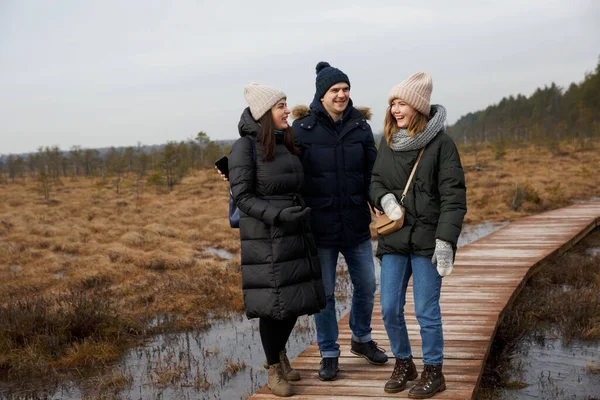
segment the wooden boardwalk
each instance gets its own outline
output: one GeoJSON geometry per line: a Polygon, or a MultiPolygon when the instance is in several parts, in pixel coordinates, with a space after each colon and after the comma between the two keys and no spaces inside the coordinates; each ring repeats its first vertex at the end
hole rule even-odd
{"type": "MultiPolygon", "coordinates": [[[[518,220],[485,237],[458,250],[453,275],[444,278],[441,297],[442,316],[444,323],[445,354],[444,370],[448,390],[436,395],[435,399],[471,399],[475,394],[495,332],[502,320],[505,309],[509,307],[527,279],[539,269],[547,258],[557,256],[565,252],[597,226],[600,220],[600,201],[575,205],[518,220]]],[[[387,394],[383,388],[393,369],[394,363],[381,315],[380,303],[377,296],[372,322],[373,338],[391,357],[387,364],[380,366],[371,365],[361,358],[355,356],[349,351],[351,334],[348,324],[349,314],[339,320],[341,352],[338,379],[329,383],[320,381],[317,373],[320,363],[319,351],[316,344],[311,345],[292,362],[292,366],[300,371],[303,380],[294,383],[294,398],[301,400],[342,400],[406,398],[413,381],[401,393],[387,394]]],[[[414,316],[414,305],[410,284],[405,313],[412,348],[418,370],[422,371],[421,344],[418,324],[414,316]]],[[[251,399],[277,399],[265,385],[251,399]]]]}

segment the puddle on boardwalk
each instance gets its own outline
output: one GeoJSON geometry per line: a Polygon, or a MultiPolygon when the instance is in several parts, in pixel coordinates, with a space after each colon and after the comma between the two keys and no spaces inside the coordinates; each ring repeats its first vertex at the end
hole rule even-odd
{"type": "Polygon", "coordinates": [[[529,336],[521,339],[511,360],[511,367],[510,380],[516,382],[522,382],[528,386],[518,389],[502,389],[497,394],[497,400],[520,400],[541,399],[545,400],[580,399],[598,399],[600,395],[600,375],[588,373],[588,368],[592,367],[600,362],[600,343],[574,342],[564,347],[558,338],[548,335],[542,338],[529,336]]]}
{"type": "MultiPolygon", "coordinates": [[[[237,315],[225,320],[211,321],[211,328],[205,331],[158,335],[141,347],[129,351],[113,369],[131,377],[133,381],[128,388],[119,392],[117,398],[128,399],[244,399],[266,383],[267,375],[263,367],[264,356],[258,331],[258,319],[248,321],[245,316],[237,315]],[[242,367],[236,374],[228,372],[242,367]]],[[[289,358],[293,360],[314,341],[316,336],[313,317],[303,316],[299,320],[290,338],[287,349],[289,358]]],[[[352,288],[345,260],[340,256],[336,286],[336,310],[339,318],[349,312],[352,288]]],[[[506,225],[501,223],[486,223],[481,225],[465,226],[458,245],[463,246],[506,225]]],[[[63,389],[43,398],[62,399],[79,399],[85,394],[78,386],[68,384],[63,389]]],[[[219,249],[209,248],[203,252],[224,259],[232,259],[231,253],[219,249]]],[[[376,259],[376,276],[379,284],[379,263],[376,259]]],[[[21,393],[31,393],[31,389],[21,389],[21,393]]],[[[2,395],[4,383],[0,383],[0,395],[2,395]]]]}

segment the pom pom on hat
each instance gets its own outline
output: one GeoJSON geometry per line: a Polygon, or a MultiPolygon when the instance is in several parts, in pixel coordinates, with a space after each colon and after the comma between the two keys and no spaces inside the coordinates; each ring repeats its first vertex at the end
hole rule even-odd
{"type": "Polygon", "coordinates": [[[331,86],[341,82],[346,82],[350,87],[350,82],[348,76],[340,70],[331,66],[328,62],[320,61],[316,66],[316,80],[315,84],[316,88],[315,98],[321,99],[331,86]]]}
{"type": "Polygon", "coordinates": [[[258,120],[280,100],[287,97],[283,91],[266,85],[262,85],[251,81],[244,89],[244,96],[250,108],[252,116],[255,120],[258,120]]]}
{"type": "Polygon", "coordinates": [[[316,72],[317,74],[323,69],[327,67],[330,67],[330,64],[327,62],[322,61],[318,63],[316,67],[316,72]]]}

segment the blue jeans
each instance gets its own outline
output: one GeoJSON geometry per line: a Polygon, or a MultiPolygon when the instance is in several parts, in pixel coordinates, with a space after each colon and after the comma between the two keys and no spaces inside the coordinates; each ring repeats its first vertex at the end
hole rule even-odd
{"type": "Polygon", "coordinates": [[[423,360],[424,364],[437,365],[443,364],[443,337],[441,313],[439,302],[442,280],[430,258],[413,254],[408,255],[396,254],[386,254],[382,256],[380,282],[381,286],[380,298],[384,325],[388,335],[392,351],[396,358],[409,358],[412,354],[404,316],[404,308],[406,301],[406,292],[411,273],[413,277],[413,291],[416,317],[419,323],[422,342],[423,360]]]}
{"type": "Polygon", "coordinates": [[[339,357],[338,328],[336,314],[334,293],[336,280],[336,269],[339,252],[343,255],[347,263],[350,276],[353,286],[353,292],[349,323],[352,333],[352,339],[359,342],[364,343],[371,340],[371,319],[374,306],[374,297],[376,289],[376,281],[371,240],[367,240],[353,247],[318,247],[318,254],[322,270],[322,277],[326,298],[326,308],[321,310],[315,317],[318,345],[323,358],[339,357]]]}

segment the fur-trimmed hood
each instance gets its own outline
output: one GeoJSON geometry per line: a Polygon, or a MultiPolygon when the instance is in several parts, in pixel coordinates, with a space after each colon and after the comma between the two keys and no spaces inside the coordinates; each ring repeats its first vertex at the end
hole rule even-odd
{"type": "MultiPolygon", "coordinates": [[[[291,110],[292,118],[296,120],[306,117],[310,112],[310,107],[305,105],[297,105],[291,110]]],[[[360,111],[363,116],[366,120],[370,120],[372,117],[372,113],[370,107],[354,107],[359,111],[360,111]]]]}

